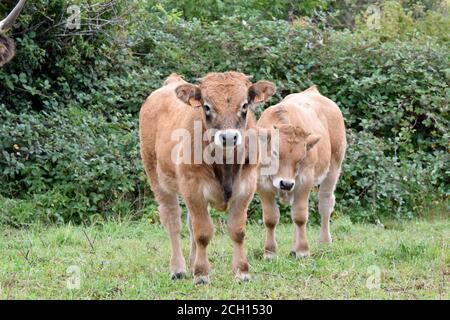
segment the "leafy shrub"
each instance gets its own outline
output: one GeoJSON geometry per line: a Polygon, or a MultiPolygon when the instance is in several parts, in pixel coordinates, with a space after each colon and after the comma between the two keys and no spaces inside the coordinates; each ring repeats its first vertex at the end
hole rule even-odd
{"type": "Polygon", "coordinates": [[[381,8],[374,10],[376,12],[365,13],[357,19],[356,23],[359,30],[371,37],[377,38],[381,40],[409,40],[415,38],[424,38],[426,41],[431,36],[433,41],[448,42],[449,40],[448,30],[450,26],[450,21],[446,15],[444,7],[437,11],[425,11],[423,4],[416,4],[408,10],[404,10],[401,3],[394,1],[387,1],[382,4],[381,8]]]}
{"type": "MultiPolygon", "coordinates": [[[[304,16],[290,24],[275,14],[263,20],[257,5],[241,8],[229,16],[185,16],[189,20],[184,20],[175,2],[166,1],[159,4],[118,0],[110,2],[93,1],[92,5],[82,4],[82,30],[66,30],[64,22],[68,2],[38,0],[26,6],[14,34],[18,48],[18,57],[0,70],[0,185],[1,221],[17,225],[40,219],[47,221],[83,221],[130,213],[156,221],[155,210],[139,159],[137,131],[137,113],[146,96],[160,85],[169,73],[178,72],[191,80],[210,71],[238,70],[254,76],[254,80],[265,79],[274,81],[279,89],[272,103],[292,92],[298,92],[315,83],[322,93],[337,102],[343,111],[348,129],[349,148],[337,192],[337,212],[350,215],[353,220],[374,220],[381,216],[403,218],[425,213],[429,203],[447,201],[449,175],[448,163],[449,119],[448,106],[450,73],[447,28],[449,18],[438,11],[425,11],[415,14],[390,1],[385,4],[380,30],[367,28],[363,16],[353,30],[338,30],[327,28],[311,13],[312,19],[304,16]],[[94,21],[109,21],[101,25],[94,21]]],[[[256,196],[249,209],[250,219],[261,220],[261,207],[256,196]]],[[[281,210],[284,221],[290,218],[284,205],[281,210]]],[[[1,4],[0,15],[8,10],[1,4]]]]}
{"type": "Polygon", "coordinates": [[[162,1],[161,8],[173,13],[177,13],[186,20],[190,20],[194,18],[204,21],[214,21],[219,20],[224,16],[232,16],[237,15],[246,16],[256,16],[266,19],[283,19],[288,18],[289,13],[299,15],[312,15],[318,10],[326,9],[333,1],[329,0],[303,0],[299,1],[271,0],[250,0],[246,1],[234,0],[203,0],[199,6],[199,1],[191,0],[180,1],[168,0],[162,1]]]}
{"type": "Polygon", "coordinates": [[[136,118],[124,113],[115,115],[112,112],[108,120],[102,116],[76,107],[69,107],[52,112],[30,113],[18,115],[8,111],[0,104],[0,132],[9,134],[0,135],[0,145],[3,155],[0,159],[2,169],[2,188],[1,192],[3,196],[20,198],[30,195],[47,194],[42,198],[33,198],[39,206],[52,210],[44,214],[55,216],[51,219],[66,221],[70,220],[81,221],[94,214],[108,215],[126,213],[138,207],[139,195],[143,188],[144,176],[138,153],[137,142],[136,118]]]}

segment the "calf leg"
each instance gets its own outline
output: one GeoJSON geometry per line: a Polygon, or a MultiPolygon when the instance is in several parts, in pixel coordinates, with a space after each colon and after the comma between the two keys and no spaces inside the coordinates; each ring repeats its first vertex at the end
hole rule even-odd
{"type": "Polygon", "coordinates": [[[188,207],[188,211],[190,215],[191,232],[192,236],[191,245],[191,254],[190,258],[194,276],[194,283],[197,284],[209,283],[209,271],[210,267],[207,255],[207,247],[213,235],[213,225],[207,209],[207,203],[201,198],[194,198],[190,196],[185,198],[186,206],[188,207]]]}
{"type": "Polygon", "coordinates": [[[169,235],[171,243],[171,255],[170,270],[172,279],[176,279],[184,277],[186,273],[185,261],[181,249],[181,209],[179,205],[176,193],[171,193],[161,188],[156,171],[156,166],[154,162],[150,161],[151,157],[147,153],[143,152],[143,148],[141,148],[141,155],[144,162],[144,167],[152,190],[159,205],[158,209],[162,223],[165,227],[169,235]]]}
{"type": "Polygon", "coordinates": [[[196,253],[196,243],[194,239],[193,232],[192,223],[189,211],[187,214],[187,220],[189,229],[190,237],[190,265],[192,269],[194,265],[196,253]]]}
{"type": "Polygon", "coordinates": [[[321,225],[319,237],[319,243],[331,243],[332,240],[329,228],[329,223],[331,214],[334,210],[335,200],[334,191],[340,173],[337,169],[336,171],[330,171],[325,179],[322,183],[319,188],[319,211],[321,218],[321,225]]]}
{"type": "Polygon", "coordinates": [[[181,210],[178,203],[178,200],[175,194],[166,194],[158,193],[157,200],[159,204],[159,212],[162,224],[165,226],[170,238],[172,251],[170,264],[171,278],[176,279],[185,277],[186,273],[185,261],[181,249],[181,210]]]}
{"type": "Polygon", "coordinates": [[[277,244],[275,234],[275,228],[279,221],[280,214],[276,201],[275,194],[262,191],[259,192],[263,210],[263,217],[264,223],[266,227],[266,236],[264,249],[264,258],[269,260],[275,258],[277,249],[277,244]]]}
{"type": "Polygon", "coordinates": [[[249,197],[239,198],[235,200],[230,209],[228,223],[228,230],[233,243],[233,250],[232,269],[237,278],[240,280],[246,281],[250,279],[249,272],[249,267],[244,248],[244,244],[247,215],[247,208],[252,196],[249,197]]]}
{"type": "Polygon", "coordinates": [[[295,255],[297,258],[309,256],[309,247],[306,235],[306,227],[308,219],[308,202],[310,191],[310,186],[302,186],[295,196],[294,203],[291,210],[291,213],[294,224],[295,231],[294,232],[294,239],[293,248],[291,254],[295,255]]]}

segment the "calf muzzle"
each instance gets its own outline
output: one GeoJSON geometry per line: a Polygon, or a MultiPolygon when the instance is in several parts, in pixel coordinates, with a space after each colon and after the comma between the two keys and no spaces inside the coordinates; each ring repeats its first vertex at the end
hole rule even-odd
{"type": "Polygon", "coordinates": [[[226,147],[234,147],[239,146],[242,142],[242,136],[238,129],[227,129],[225,130],[220,130],[215,133],[214,138],[214,142],[217,146],[226,147]]]}
{"type": "Polygon", "coordinates": [[[286,180],[281,180],[280,183],[280,189],[282,190],[291,191],[293,188],[295,184],[294,182],[286,180]]]}

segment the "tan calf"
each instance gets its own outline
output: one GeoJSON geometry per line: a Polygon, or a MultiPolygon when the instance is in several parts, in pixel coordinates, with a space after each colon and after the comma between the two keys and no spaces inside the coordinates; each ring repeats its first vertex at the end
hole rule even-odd
{"type": "Polygon", "coordinates": [[[275,228],[279,220],[279,210],[276,204],[276,198],[278,194],[283,202],[291,204],[291,214],[295,227],[295,231],[292,252],[296,257],[304,257],[309,255],[309,248],[306,235],[306,226],[308,219],[308,200],[311,189],[319,184],[319,212],[321,216],[321,226],[319,239],[320,243],[331,243],[331,237],[329,229],[329,220],[335,204],[334,190],[339,177],[346,148],[346,138],[344,120],[341,112],[334,102],[320,94],[315,86],[300,93],[289,95],[278,104],[267,109],[263,113],[257,124],[260,127],[272,130],[279,129],[279,151],[271,156],[279,158],[278,172],[273,175],[260,175],[258,181],[258,193],[262,201],[264,222],[266,226],[265,257],[270,259],[275,256],[277,246],[275,238],[275,228]]]}
{"type": "Polygon", "coordinates": [[[209,266],[207,255],[207,247],[213,235],[213,225],[208,212],[208,205],[229,213],[228,228],[234,247],[232,269],[239,278],[245,280],[249,278],[248,272],[249,268],[243,246],[248,205],[256,189],[257,177],[257,164],[237,163],[211,163],[201,159],[195,159],[195,151],[188,155],[184,148],[177,149],[179,142],[171,136],[182,128],[188,137],[186,145],[195,149],[198,142],[202,152],[211,144],[230,151],[236,161],[235,149],[244,143],[243,133],[256,125],[251,107],[268,99],[275,91],[274,85],[266,81],[262,81],[252,84],[244,74],[233,72],[225,73],[210,73],[203,78],[198,85],[189,84],[176,74],[172,74],[166,81],[163,87],[155,91],[147,98],[140,111],[140,151],[146,173],[158,204],[161,220],[169,233],[172,250],[170,268],[172,279],[184,277],[186,273],[185,263],[180,244],[181,216],[177,195],[182,195],[188,210],[188,223],[191,236],[190,259],[195,284],[208,282],[209,266]],[[216,131],[207,140],[195,141],[195,126],[200,123],[202,135],[206,130],[216,131]]]}

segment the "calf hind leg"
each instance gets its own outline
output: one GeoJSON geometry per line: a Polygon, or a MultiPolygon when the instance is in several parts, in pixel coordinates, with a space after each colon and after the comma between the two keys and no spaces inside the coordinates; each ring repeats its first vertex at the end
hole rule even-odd
{"type": "Polygon", "coordinates": [[[145,171],[149,181],[152,190],[159,206],[158,209],[162,224],[164,225],[169,235],[171,243],[171,255],[170,270],[172,279],[177,279],[185,277],[186,273],[185,261],[181,249],[181,209],[179,205],[176,193],[170,193],[161,188],[158,178],[157,171],[157,166],[153,160],[156,156],[152,151],[145,148],[145,146],[141,145],[141,155],[143,162],[145,171]]]}
{"type": "Polygon", "coordinates": [[[334,209],[335,201],[334,191],[339,177],[340,171],[330,171],[325,179],[322,183],[319,188],[319,211],[321,218],[321,225],[319,237],[319,243],[331,243],[332,239],[329,227],[330,216],[334,209]]]}
{"type": "Polygon", "coordinates": [[[168,194],[159,192],[156,197],[159,204],[159,212],[162,224],[165,226],[170,238],[172,251],[170,265],[171,278],[174,279],[184,278],[186,275],[185,261],[181,249],[181,209],[178,203],[177,195],[173,194],[168,194]]]}
{"type": "Polygon", "coordinates": [[[187,212],[187,220],[190,236],[190,267],[193,268],[195,260],[196,252],[196,244],[193,233],[192,220],[192,219],[190,216],[190,212],[187,212]]]}

